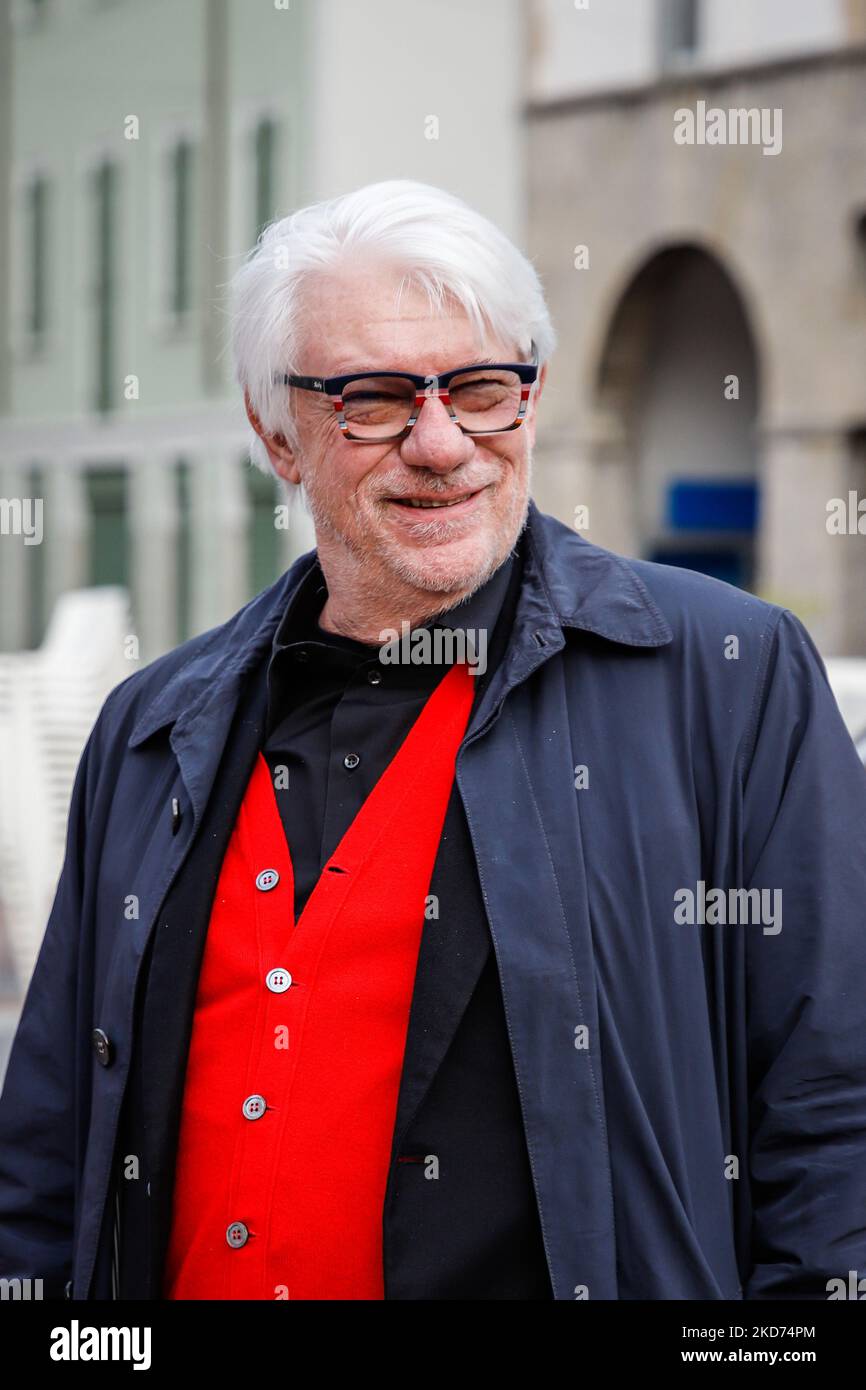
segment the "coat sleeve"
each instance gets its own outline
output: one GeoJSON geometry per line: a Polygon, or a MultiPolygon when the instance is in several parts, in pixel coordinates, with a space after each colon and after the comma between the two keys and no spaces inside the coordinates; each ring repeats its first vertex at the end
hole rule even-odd
{"type": "Polygon", "coordinates": [[[866,776],[830,689],[823,663],[805,627],[784,609],[767,641],[764,676],[756,703],[743,792],[743,882],[766,891],[766,903],[777,903],[777,923],[745,926],[746,998],[750,1148],[748,1166],[752,1208],[751,1265],[743,1280],[745,1299],[827,1299],[836,1279],[848,1286],[851,1270],[866,1276],[866,776]]]}
{"type": "Polygon", "coordinates": [[[42,1279],[44,1298],[62,1298],[71,1275],[73,1236],[76,1147],[76,1054],[80,939],[85,868],[85,832],[97,721],[79,761],[69,810],[64,860],[52,907],[11,1050],[0,1105],[0,1275],[7,1278],[42,1279]]]}

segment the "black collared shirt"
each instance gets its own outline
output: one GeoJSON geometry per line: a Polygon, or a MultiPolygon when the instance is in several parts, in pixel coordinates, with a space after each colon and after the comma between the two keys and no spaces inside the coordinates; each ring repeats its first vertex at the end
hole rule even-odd
{"type": "Polygon", "coordinates": [[[465,648],[470,667],[483,655],[487,668],[476,676],[476,705],[506,638],[520,582],[522,547],[520,541],[499,568],[472,596],[422,626],[430,633],[429,663],[382,662],[382,644],[371,645],[328,632],[317,623],[328,595],[321,566],[315,564],[297,589],[276,631],[267,673],[268,709],[263,755],[269,764],[294,871],[296,923],[327,861],[413,725],[430,694],[446,672],[449,652],[459,657],[461,646],[435,642],[437,628],[474,636],[475,646],[465,648]]]}

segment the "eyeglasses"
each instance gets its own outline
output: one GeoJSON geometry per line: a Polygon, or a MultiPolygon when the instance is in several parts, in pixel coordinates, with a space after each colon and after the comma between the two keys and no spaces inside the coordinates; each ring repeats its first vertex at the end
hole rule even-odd
{"type": "Polygon", "coordinates": [[[508,364],[478,364],[431,376],[386,371],[360,373],[324,378],[290,375],[276,376],[275,382],[330,396],[345,440],[370,443],[405,438],[415,424],[426,398],[436,396],[446,406],[453,421],[464,433],[472,436],[507,432],[518,428],[524,420],[532,386],[538,375],[537,348],[532,344],[532,363],[508,364]]]}

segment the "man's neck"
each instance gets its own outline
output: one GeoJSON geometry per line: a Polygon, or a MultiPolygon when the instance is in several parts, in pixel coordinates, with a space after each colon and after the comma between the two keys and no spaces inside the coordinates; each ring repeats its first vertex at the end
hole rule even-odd
{"type": "Polygon", "coordinates": [[[376,645],[383,640],[382,632],[399,630],[404,621],[416,627],[449,610],[477,589],[477,584],[444,591],[424,589],[408,584],[402,584],[393,571],[374,571],[369,564],[352,566],[352,574],[347,574],[338,560],[335,565],[320,545],[318,556],[328,589],[328,598],[318,618],[318,625],[326,631],[362,642],[376,645]]]}
{"type": "Polygon", "coordinates": [[[318,618],[318,624],[326,631],[365,643],[376,644],[383,640],[382,634],[388,630],[399,630],[403,622],[408,622],[411,627],[416,627],[459,603],[472,590],[459,590],[449,593],[434,593],[430,591],[407,590],[404,599],[395,599],[393,592],[378,603],[364,603],[361,595],[353,594],[350,604],[342,605],[338,596],[334,597],[329,591],[329,596],[318,618]]]}

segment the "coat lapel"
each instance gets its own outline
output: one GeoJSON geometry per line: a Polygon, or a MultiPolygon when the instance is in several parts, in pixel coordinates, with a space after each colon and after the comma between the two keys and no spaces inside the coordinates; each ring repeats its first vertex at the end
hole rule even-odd
{"type": "Polygon", "coordinates": [[[452,789],[430,886],[430,897],[438,914],[425,920],[417,964],[395,1125],[392,1159],[396,1159],[406,1132],[421,1104],[444,1058],[490,952],[490,936],[477,884],[477,874],[456,781],[452,789]]]}

